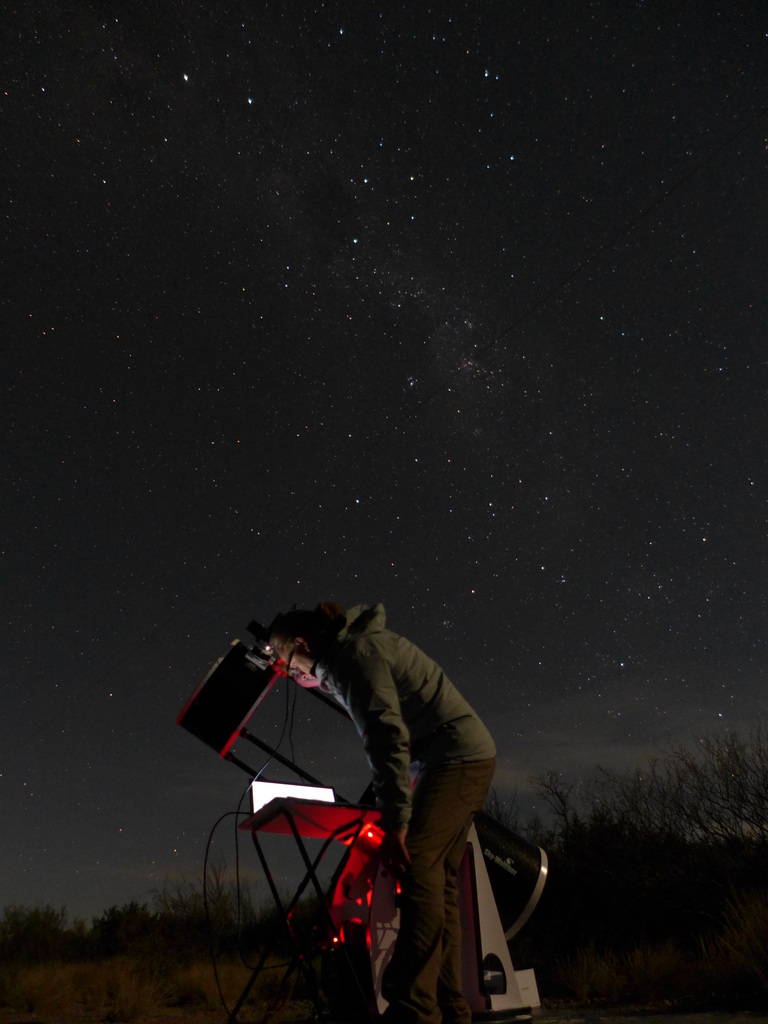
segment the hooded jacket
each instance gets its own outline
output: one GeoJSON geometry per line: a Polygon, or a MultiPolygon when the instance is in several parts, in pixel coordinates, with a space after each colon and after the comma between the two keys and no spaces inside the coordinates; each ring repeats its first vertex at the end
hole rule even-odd
{"type": "Polygon", "coordinates": [[[345,625],[313,668],[323,691],[336,699],[350,714],[360,734],[370,766],[377,806],[382,810],[382,826],[392,831],[408,824],[411,812],[410,761],[417,761],[426,769],[454,763],[478,761],[496,756],[495,745],[486,727],[437,664],[408,640],[388,630],[382,604],[370,608],[362,604],[347,611],[345,625]]]}

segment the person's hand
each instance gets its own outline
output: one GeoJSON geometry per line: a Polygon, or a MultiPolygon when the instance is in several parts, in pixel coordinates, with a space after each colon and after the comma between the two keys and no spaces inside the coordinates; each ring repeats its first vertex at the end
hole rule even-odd
{"type": "Polygon", "coordinates": [[[385,833],[380,849],[381,864],[397,878],[402,876],[411,862],[411,858],[406,847],[407,825],[397,830],[385,833]]]}

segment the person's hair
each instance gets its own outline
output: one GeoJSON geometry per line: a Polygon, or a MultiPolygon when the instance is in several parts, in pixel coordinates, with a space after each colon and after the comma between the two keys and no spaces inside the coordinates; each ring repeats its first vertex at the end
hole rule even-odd
{"type": "Polygon", "coordinates": [[[333,602],[323,601],[318,604],[314,610],[302,609],[294,609],[277,617],[271,628],[270,645],[292,653],[297,638],[302,637],[307,643],[311,651],[315,654],[340,631],[345,624],[346,618],[344,608],[333,602]]]}

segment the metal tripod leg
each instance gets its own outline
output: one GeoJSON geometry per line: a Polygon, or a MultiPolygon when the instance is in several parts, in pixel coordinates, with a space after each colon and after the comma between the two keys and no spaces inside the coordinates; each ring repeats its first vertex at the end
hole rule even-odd
{"type": "MultiPolygon", "coordinates": [[[[311,880],[316,880],[316,869],[334,837],[329,837],[324,843],[313,863],[309,862],[302,845],[301,851],[308,869],[289,905],[285,908],[277,890],[265,856],[255,832],[252,837],[274,901],[294,949],[293,958],[284,975],[274,1003],[278,1004],[289,978],[298,967],[301,971],[310,990],[318,1015],[322,1015],[323,1010],[315,976],[311,966],[306,963],[303,952],[290,923],[290,916],[311,880]]],[[[263,953],[229,1017],[230,1024],[236,1024],[237,1017],[249,995],[258,976],[264,968],[269,955],[274,947],[274,941],[263,953]]]]}
{"type": "MultiPolygon", "coordinates": [[[[318,859],[314,865],[310,863],[309,858],[292,816],[286,812],[285,817],[289,824],[307,869],[306,879],[310,877],[320,901],[322,910],[333,933],[337,930],[328,906],[327,897],[323,892],[315,872],[318,859]]],[[[365,1008],[370,1021],[374,1019],[369,1003],[361,983],[345,945],[342,942],[341,946],[351,973],[359,993],[362,1004],[365,1008]]],[[[349,850],[358,839],[363,827],[363,823],[361,820],[349,845],[349,850]]],[[[328,843],[336,835],[329,837],[328,843]]]]}

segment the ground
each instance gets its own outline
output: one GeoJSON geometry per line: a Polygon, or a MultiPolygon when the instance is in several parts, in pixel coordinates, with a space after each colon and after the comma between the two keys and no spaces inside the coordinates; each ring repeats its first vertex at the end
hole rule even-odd
{"type": "MultiPolygon", "coordinates": [[[[768,1024],[768,1013],[718,1011],[691,1013],[657,1013],[642,1011],[574,1009],[553,1011],[545,1009],[536,1019],[537,1024],[633,1024],[642,1017],[642,1024],[768,1024]]],[[[218,1024],[225,1021],[224,1011],[213,1011],[189,1013],[181,1010],[168,1010],[161,1014],[135,1019],[131,1024],[211,1024],[218,1024]]],[[[84,1024],[94,1019],[85,1014],[39,1015],[0,1009],[0,1024],[84,1024]]],[[[303,1024],[307,1017],[296,1018],[287,1015],[277,1018],[280,1024],[303,1024]]]]}

